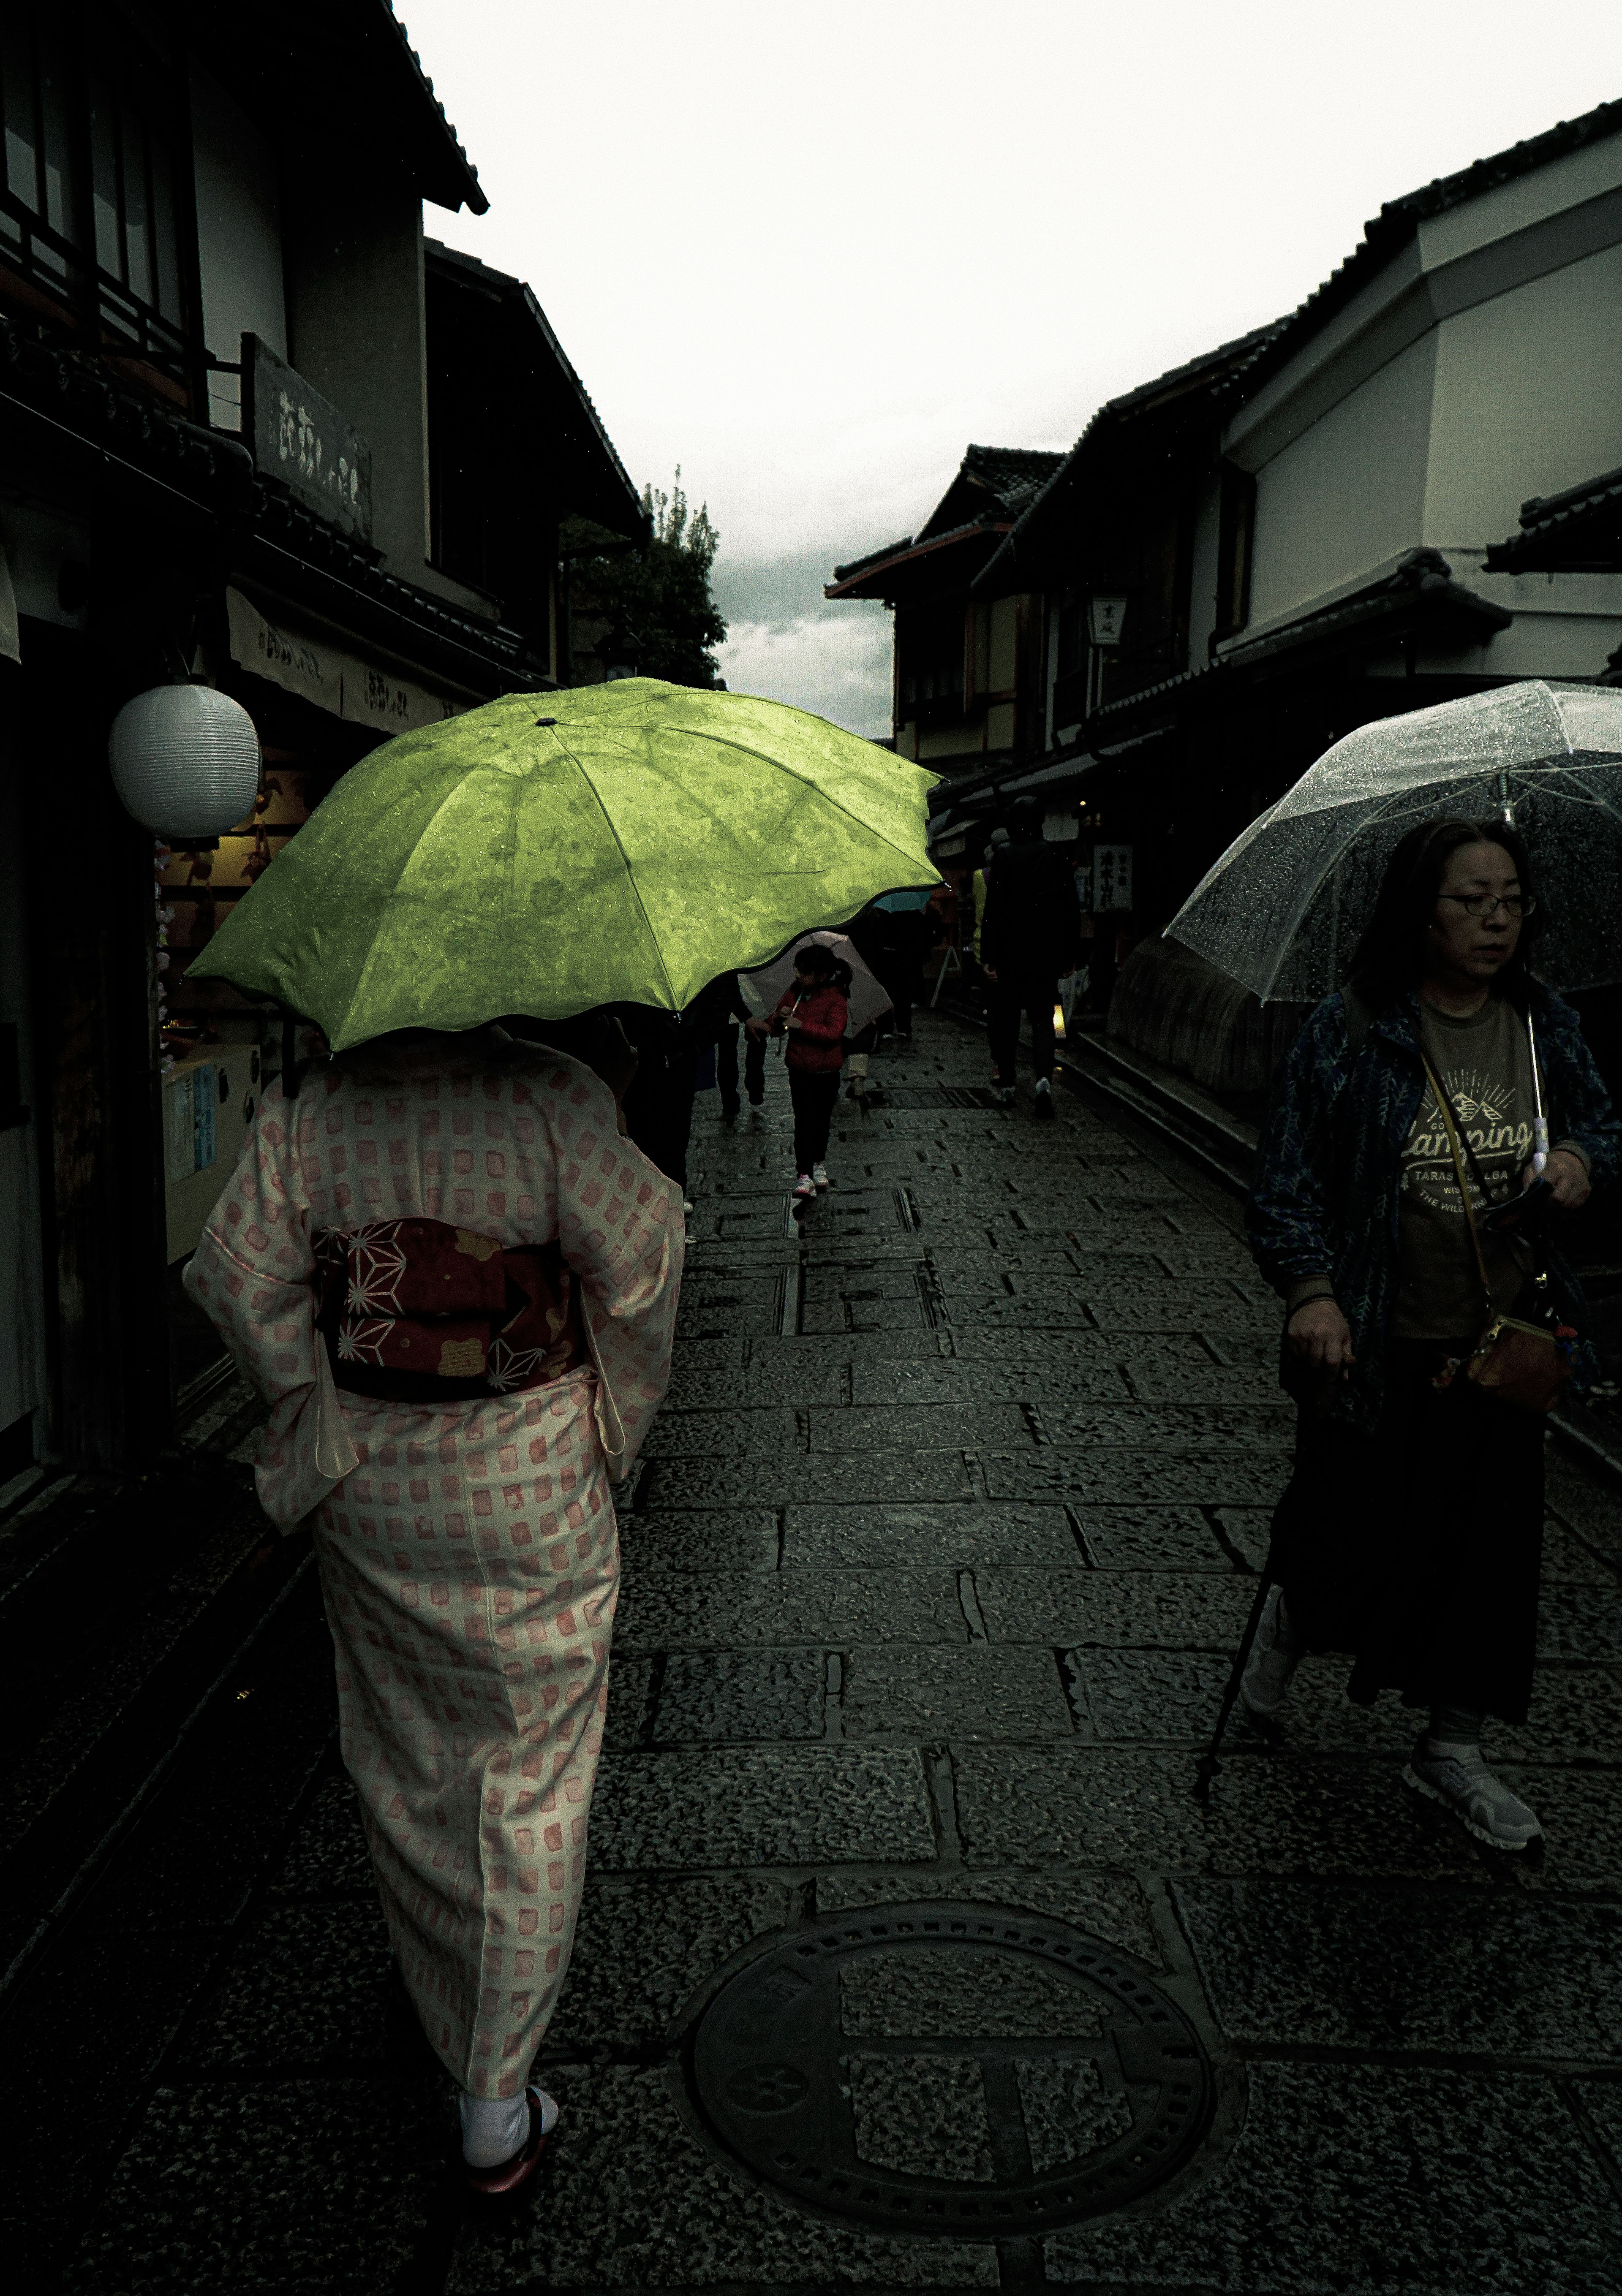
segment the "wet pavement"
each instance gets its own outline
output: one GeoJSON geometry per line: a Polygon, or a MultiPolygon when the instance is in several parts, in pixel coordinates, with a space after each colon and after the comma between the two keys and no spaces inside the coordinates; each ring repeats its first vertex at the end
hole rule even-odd
{"type": "Polygon", "coordinates": [[[95,2087],[98,2125],[117,2133],[51,2249],[72,2291],[696,2292],[1050,2286],[1103,2295],[1399,2291],[1412,2296],[1622,2289],[1622,1503],[1557,1451],[1533,1718],[1488,1743],[1548,1829],[1541,1866],[1494,1857],[1399,1784],[1414,1718],[1347,1706],[1337,1663],[1305,1669],[1273,1743],[1239,1728],[1207,1809],[1193,1798],[1194,1765],[1252,1595],[1291,1434],[1272,1374],[1278,1315],[1244,1251],[1237,1201],[1173,1148],[1064,1094],[1053,1124],[984,1106],[984,1041],[953,1021],[922,1015],[916,1047],[875,1067],[884,1106],[839,1104],[827,1198],[794,1217],[784,1077],[769,1062],[767,1109],[727,1129],[700,1100],[688,1268],[674,1384],[622,1513],[625,1576],[586,1903],[573,1969],[542,2063],[564,2113],[539,2194],[514,2210],[470,2215],[447,2168],[452,2095],[395,1994],[350,1790],[335,1767],[313,1587],[305,1576],[155,1819],[136,1830],[83,1910],[25,2077],[50,2084],[52,2015],[117,2021],[123,1988],[147,2042],[95,2087]],[[1115,2160],[1136,2161],[1134,2197],[1088,2217],[1115,2160]],[[900,2235],[873,2227],[880,2206],[918,2211],[900,2235]]]}

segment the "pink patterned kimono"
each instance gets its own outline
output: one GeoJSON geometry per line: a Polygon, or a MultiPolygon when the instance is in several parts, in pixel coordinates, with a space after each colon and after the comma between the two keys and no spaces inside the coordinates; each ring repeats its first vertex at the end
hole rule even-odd
{"type": "Polygon", "coordinates": [[[667,1385],[685,1240],[680,1194],[618,1130],[609,1090],[581,1064],[494,1033],[435,1041],[428,1054],[387,1066],[387,1046],[319,1068],[303,1082],[292,1131],[279,1086],[273,1086],[186,1273],[186,1283],[272,1408],[256,1476],[265,1511],[287,1530],[310,1521],[335,1645],[344,1759],[359,1788],[372,1855],[399,1966],[434,2048],[462,2087],[478,2096],[514,2096],[522,2087],[566,1972],[583,1880],[587,1823],[601,1737],[618,1578],[618,1537],[608,1481],[626,1473],[667,1385]],[[589,1360],[540,1386],[447,1404],[381,1401],[342,1390],[317,1326],[317,1235],[340,1236],[394,1218],[451,1223],[472,1254],[556,1242],[572,1276],[589,1360]]]}

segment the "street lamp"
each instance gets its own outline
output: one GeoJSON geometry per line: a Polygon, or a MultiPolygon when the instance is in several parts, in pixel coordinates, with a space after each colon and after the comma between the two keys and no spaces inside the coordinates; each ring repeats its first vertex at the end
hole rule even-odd
{"type": "Polygon", "coordinates": [[[637,676],[643,650],[641,640],[624,623],[617,623],[597,644],[594,650],[605,665],[605,683],[637,676]]]}

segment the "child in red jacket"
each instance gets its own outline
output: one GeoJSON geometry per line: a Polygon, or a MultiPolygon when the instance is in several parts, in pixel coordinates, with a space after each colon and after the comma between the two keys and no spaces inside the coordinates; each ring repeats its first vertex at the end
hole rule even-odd
{"type": "Polygon", "coordinates": [[[851,969],[819,942],[807,942],[795,954],[795,980],[769,1018],[747,1024],[755,1033],[786,1033],[786,1063],[795,1119],[795,1197],[807,1198],[829,1185],[825,1160],[844,1054],[851,969]]]}

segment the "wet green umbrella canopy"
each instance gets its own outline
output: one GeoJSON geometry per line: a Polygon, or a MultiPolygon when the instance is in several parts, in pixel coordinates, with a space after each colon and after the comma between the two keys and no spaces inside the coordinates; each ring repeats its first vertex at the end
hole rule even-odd
{"type": "Polygon", "coordinates": [[[793,707],[748,697],[629,679],[546,695],[509,696],[432,727],[395,738],[350,770],[190,966],[190,978],[220,977],[318,1022],[334,1050],[410,1025],[465,1029],[506,1012],[560,1020],[602,1003],[622,1000],[679,1010],[719,972],[766,963],[796,933],[844,920],[886,890],[936,881],[925,850],[926,796],[935,777],[871,743],[793,707]]]}

